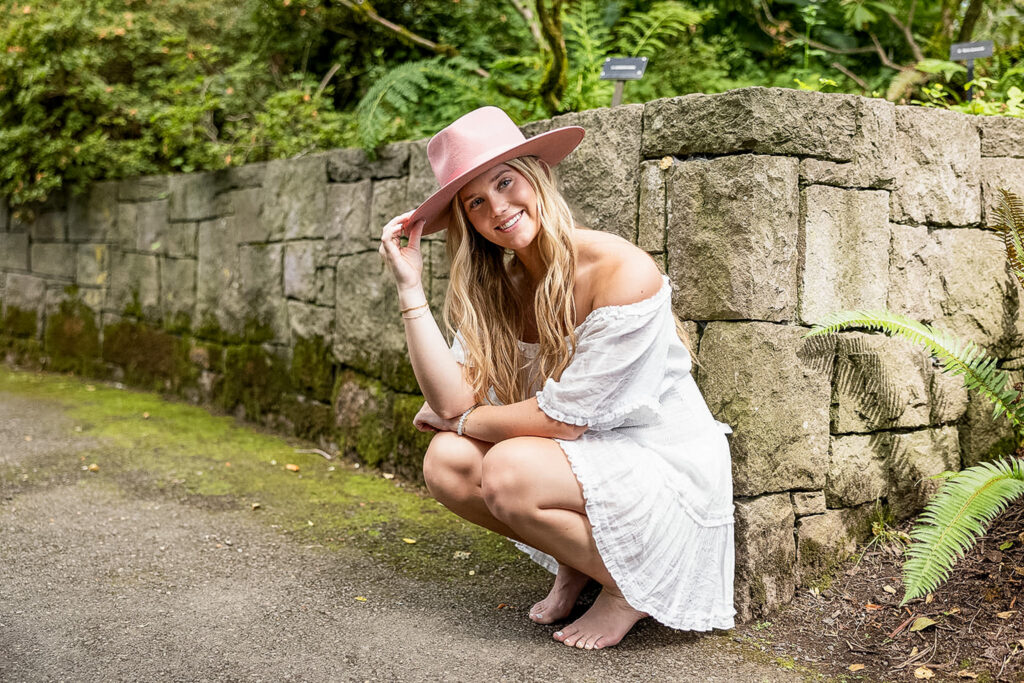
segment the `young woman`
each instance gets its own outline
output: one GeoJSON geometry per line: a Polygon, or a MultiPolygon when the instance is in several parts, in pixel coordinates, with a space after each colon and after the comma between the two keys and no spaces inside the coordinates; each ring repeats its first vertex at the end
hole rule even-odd
{"type": "Polygon", "coordinates": [[[724,426],[713,419],[690,373],[691,359],[682,329],[672,313],[670,283],[647,254],[622,238],[577,226],[549,171],[582,141],[582,128],[560,128],[526,140],[503,110],[487,106],[458,119],[428,142],[428,157],[441,188],[414,211],[394,218],[383,229],[380,250],[396,281],[411,363],[426,402],[414,421],[418,428],[437,432],[425,454],[424,475],[430,493],[457,515],[509,538],[556,575],[550,594],[531,608],[529,618],[544,625],[566,619],[589,577],[604,587],[595,602],[580,619],[554,633],[555,640],[577,648],[596,649],[617,644],[639,619],[650,616],[675,629],[706,630],[733,626],[733,528],[730,461],[724,426]],[[451,270],[443,317],[455,342],[449,347],[429,310],[421,281],[420,237],[445,228],[451,270]]]}

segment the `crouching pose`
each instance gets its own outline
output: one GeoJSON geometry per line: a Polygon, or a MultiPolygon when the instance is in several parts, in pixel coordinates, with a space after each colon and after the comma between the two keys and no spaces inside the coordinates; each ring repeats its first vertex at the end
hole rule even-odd
{"type": "Polygon", "coordinates": [[[589,577],[604,587],[595,602],[578,620],[554,632],[555,640],[577,648],[596,649],[617,644],[639,619],[649,616],[675,629],[706,630],[733,626],[733,510],[727,427],[713,419],[690,373],[691,357],[683,330],[672,312],[670,282],[646,253],[617,236],[577,226],[550,170],[579,144],[585,131],[577,127],[561,128],[526,139],[502,110],[487,106],[461,117],[430,140],[427,155],[441,188],[414,211],[394,218],[383,229],[380,251],[397,284],[411,363],[426,402],[414,420],[418,429],[436,431],[424,459],[424,475],[429,491],[454,514],[509,538],[556,577],[549,594],[530,609],[530,619],[542,624],[565,621],[589,577]],[[450,276],[443,314],[453,341],[450,348],[432,316],[422,285],[421,236],[445,229],[450,276]]]}

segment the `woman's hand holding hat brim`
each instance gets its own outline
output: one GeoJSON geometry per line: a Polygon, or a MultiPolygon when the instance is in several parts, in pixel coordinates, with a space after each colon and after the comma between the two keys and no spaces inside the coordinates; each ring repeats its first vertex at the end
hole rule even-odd
{"type": "Polygon", "coordinates": [[[409,220],[413,213],[412,211],[394,217],[383,228],[379,250],[382,259],[389,267],[400,290],[420,284],[422,275],[422,256],[420,250],[420,241],[423,233],[424,221],[418,220],[411,226],[409,220]],[[408,242],[405,247],[401,247],[401,238],[404,234],[408,236],[408,242]]]}

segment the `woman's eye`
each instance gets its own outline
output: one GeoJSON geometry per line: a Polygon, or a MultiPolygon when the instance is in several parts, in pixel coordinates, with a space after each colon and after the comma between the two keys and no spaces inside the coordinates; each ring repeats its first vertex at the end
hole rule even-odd
{"type": "Polygon", "coordinates": [[[471,201],[468,208],[472,209],[479,205],[478,204],[481,200],[479,198],[471,200],[471,201]]]}
{"type": "Polygon", "coordinates": [[[502,189],[507,186],[511,183],[511,178],[507,177],[505,177],[499,181],[499,189],[502,189]]]}

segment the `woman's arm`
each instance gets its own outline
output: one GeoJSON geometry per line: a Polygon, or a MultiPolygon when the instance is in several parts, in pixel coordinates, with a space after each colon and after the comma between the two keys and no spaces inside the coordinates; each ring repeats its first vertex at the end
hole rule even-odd
{"type": "MultiPolygon", "coordinates": [[[[463,423],[463,435],[489,443],[496,443],[509,438],[520,436],[534,436],[574,440],[586,431],[588,427],[567,424],[551,418],[539,409],[536,397],[503,406],[482,405],[473,409],[463,423]]],[[[462,413],[450,419],[439,418],[435,420],[425,417],[424,422],[442,431],[456,432],[462,413]]]]}
{"type": "Polygon", "coordinates": [[[460,416],[464,410],[475,403],[474,392],[464,375],[462,366],[454,359],[444,338],[430,311],[422,284],[422,259],[420,247],[423,225],[422,221],[410,228],[408,245],[401,247],[400,239],[410,212],[393,219],[386,225],[382,234],[380,252],[392,271],[398,290],[399,308],[406,312],[402,314],[411,364],[419,386],[428,404],[442,417],[460,416]]]}

